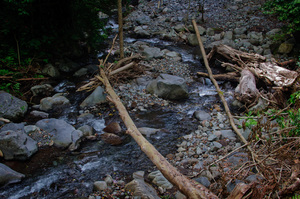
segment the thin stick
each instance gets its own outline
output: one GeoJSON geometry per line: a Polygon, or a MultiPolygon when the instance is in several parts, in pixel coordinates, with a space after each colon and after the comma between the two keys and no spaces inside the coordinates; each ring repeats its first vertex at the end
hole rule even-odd
{"type": "Polygon", "coordinates": [[[118,35],[116,35],[113,40],[112,46],[104,61],[103,64],[103,66],[106,62],[108,58],[111,53],[114,46],[114,44],[118,35]]]}
{"type": "Polygon", "coordinates": [[[223,93],[220,89],[217,82],[216,81],[213,77],[213,74],[209,66],[209,64],[206,55],[205,50],[203,46],[197,25],[195,20],[192,20],[193,25],[196,33],[200,49],[202,54],[206,69],[207,69],[210,79],[213,83],[223,103],[224,107],[229,119],[231,125],[233,129],[239,137],[242,142],[247,145],[247,148],[250,152],[254,162],[255,162],[257,156],[253,151],[250,146],[249,146],[247,141],[242,135],[235,124],[231,113],[227,103],[224,97],[223,93]]]}
{"type": "Polygon", "coordinates": [[[122,71],[123,71],[135,65],[137,63],[134,62],[132,62],[124,66],[113,71],[109,73],[110,76],[122,71]]]}

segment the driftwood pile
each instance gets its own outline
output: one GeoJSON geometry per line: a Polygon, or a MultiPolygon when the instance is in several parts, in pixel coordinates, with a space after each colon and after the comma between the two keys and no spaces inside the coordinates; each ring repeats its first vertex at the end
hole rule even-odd
{"type": "MultiPolygon", "coordinates": [[[[273,102],[278,105],[282,103],[281,99],[277,97],[270,95],[263,95],[257,88],[255,83],[259,81],[264,83],[264,86],[270,88],[269,90],[274,93],[280,93],[284,92],[288,90],[294,90],[294,86],[298,87],[296,80],[298,76],[298,72],[289,70],[280,66],[276,63],[270,62],[266,62],[266,57],[256,54],[248,53],[236,50],[228,46],[224,45],[214,46],[207,58],[211,64],[212,62],[220,56],[228,60],[228,63],[223,62],[221,66],[236,71],[223,74],[213,75],[214,79],[220,80],[239,81],[239,85],[237,87],[235,91],[236,99],[247,106],[248,108],[254,106],[257,102],[260,97],[266,99],[270,102],[273,102]]],[[[198,72],[198,76],[207,77],[209,76],[204,73],[198,72]]]]}

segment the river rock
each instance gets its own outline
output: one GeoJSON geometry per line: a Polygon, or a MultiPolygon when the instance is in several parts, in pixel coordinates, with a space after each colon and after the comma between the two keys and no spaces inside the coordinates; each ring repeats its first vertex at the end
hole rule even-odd
{"type": "Polygon", "coordinates": [[[234,34],[239,35],[245,34],[247,32],[247,28],[243,27],[241,28],[235,28],[233,32],[234,34]]]}
{"type": "Polygon", "coordinates": [[[148,93],[155,94],[159,97],[172,100],[186,99],[189,96],[186,82],[183,78],[176,76],[165,74],[161,74],[158,78],[152,81],[147,85],[146,90],[148,93]]]}
{"type": "Polygon", "coordinates": [[[151,172],[148,176],[148,178],[152,180],[152,182],[158,186],[166,189],[170,189],[174,187],[173,186],[163,175],[158,169],[157,171],[151,172]]]}
{"type": "Polygon", "coordinates": [[[215,34],[214,29],[212,28],[207,28],[206,33],[208,36],[214,36],[215,34]]]}
{"type": "Polygon", "coordinates": [[[193,179],[207,188],[209,187],[211,183],[210,182],[208,178],[206,177],[200,176],[202,177],[200,177],[193,179]]]}
{"type": "Polygon", "coordinates": [[[233,32],[231,31],[226,31],[224,34],[224,39],[231,40],[233,39],[233,32]]]}
{"type": "Polygon", "coordinates": [[[107,189],[108,187],[106,182],[104,181],[97,181],[95,182],[94,182],[93,186],[95,191],[103,191],[107,189]]]}
{"type": "Polygon", "coordinates": [[[137,24],[142,25],[146,25],[150,23],[151,21],[150,17],[147,15],[140,13],[140,14],[136,19],[137,24]]]}
{"type": "Polygon", "coordinates": [[[86,68],[82,68],[78,70],[72,75],[75,77],[80,77],[84,76],[88,73],[88,69],[86,68]]]}
{"type": "Polygon", "coordinates": [[[80,105],[80,108],[82,108],[94,106],[98,104],[105,103],[106,101],[106,96],[104,89],[100,86],[98,86],[80,105]]]}
{"type": "Polygon", "coordinates": [[[12,121],[17,121],[24,117],[24,115],[27,111],[28,107],[28,104],[24,101],[20,99],[15,97],[10,94],[3,91],[0,91],[0,118],[2,117],[8,119],[12,121]]]}
{"type": "Polygon", "coordinates": [[[33,86],[31,89],[32,94],[33,92],[33,96],[37,96],[41,95],[48,96],[52,91],[53,93],[53,87],[49,84],[42,84],[44,85],[39,85],[33,86]]]}
{"type": "Polygon", "coordinates": [[[54,110],[59,108],[63,108],[70,105],[70,101],[61,93],[58,93],[51,97],[48,97],[41,99],[40,104],[40,110],[45,111],[49,111],[54,110]]]}
{"type": "Polygon", "coordinates": [[[174,29],[177,33],[185,31],[185,25],[183,24],[177,24],[174,28],[174,29]]]}
{"type": "Polygon", "coordinates": [[[73,72],[74,72],[80,68],[80,65],[70,60],[66,60],[68,59],[64,60],[61,60],[58,68],[59,68],[60,71],[68,73],[73,72]]]}
{"type": "Polygon", "coordinates": [[[138,26],[134,28],[134,32],[136,35],[137,36],[143,38],[148,38],[150,35],[149,31],[145,28],[147,27],[143,28],[142,26],[138,26]]]}
{"type": "Polygon", "coordinates": [[[163,52],[159,49],[161,48],[153,47],[147,47],[149,46],[145,47],[142,53],[142,55],[146,57],[147,60],[150,60],[154,58],[163,58],[163,52]]]}
{"type": "Polygon", "coordinates": [[[232,139],[236,137],[235,133],[231,130],[221,130],[220,132],[222,133],[222,137],[225,138],[227,138],[232,139]]]}
{"type": "Polygon", "coordinates": [[[248,35],[247,35],[251,44],[256,46],[260,45],[263,41],[263,37],[262,32],[257,32],[251,31],[253,32],[249,32],[248,35]]]}
{"type": "Polygon", "coordinates": [[[198,40],[196,34],[192,34],[188,35],[187,39],[188,37],[188,43],[192,46],[198,46],[199,45],[198,40]]]}
{"type": "Polygon", "coordinates": [[[198,111],[195,111],[193,115],[195,115],[193,116],[199,120],[199,121],[210,120],[211,120],[211,118],[210,114],[202,110],[198,111]]]}
{"type": "Polygon", "coordinates": [[[77,130],[71,125],[67,123],[63,120],[56,119],[50,118],[52,119],[44,119],[37,122],[36,125],[38,127],[44,131],[48,134],[51,135],[51,139],[56,147],[65,148],[69,148],[69,150],[73,150],[77,149],[80,143],[83,136],[83,132],[79,130],[77,130]]]}
{"type": "Polygon", "coordinates": [[[44,119],[49,117],[49,114],[41,111],[34,110],[30,112],[30,116],[41,119],[44,119]]]}
{"type": "Polygon", "coordinates": [[[118,145],[122,144],[122,140],[121,137],[120,137],[117,135],[110,133],[105,133],[101,134],[101,139],[106,143],[113,145],[118,145]]]}
{"type": "Polygon", "coordinates": [[[91,126],[87,125],[84,125],[78,128],[78,130],[80,130],[83,134],[84,137],[91,136],[93,135],[93,128],[91,126]]]}
{"type": "Polygon", "coordinates": [[[133,198],[150,199],[160,199],[160,198],[157,194],[155,189],[149,184],[147,183],[142,179],[135,179],[133,180],[127,184],[126,183],[125,189],[126,191],[130,191],[134,194],[131,195],[135,197],[133,198]]]}
{"type": "Polygon", "coordinates": [[[7,131],[1,131],[0,134],[0,149],[3,153],[4,159],[9,160],[15,159],[16,160],[26,160],[30,157],[36,152],[38,151],[38,149],[37,142],[35,141],[26,134],[24,132],[9,130],[5,130],[7,131]]]}
{"type": "Polygon", "coordinates": [[[51,64],[46,64],[42,70],[42,73],[51,77],[56,78],[60,77],[60,73],[58,69],[51,64]]]}
{"type": "Polygon", "coordinates": [[[13,183],[16,183],[22,181],[20,180],[26,176],[22,174],[11,169],[5,165],[1,163],[0,164],[0,187],[13,183]]]}
{"type": "Polygon", "coordinates": [[[165,51],[165,55],[166,57],[174,60],[175,61],[181,61],[181,59],[182,59],[180,54],[174,51],[165,51]]]}
{"type": "Polygon", "coordinates": [[[141,134],[147,137],[150,137],[151,135],[156,133],[160,131],[162,129],[158,129],[146,127],[142,127],[137,129],[141,132],[141,134]]]}
{"type": "Polygon", "coordinates": [[[112,122],[106,126],[103,130],[105,132],[114,134],[119,135],[120,135],[120,134],[122,131],[122,129],[118,122],[112,122]]]}

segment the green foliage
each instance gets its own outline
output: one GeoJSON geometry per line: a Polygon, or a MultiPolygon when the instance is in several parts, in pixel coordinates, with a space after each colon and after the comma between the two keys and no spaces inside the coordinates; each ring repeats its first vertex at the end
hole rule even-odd
{"type": "Polygon", "coordinates": [[[103,40],[107,37],[107,33],[104,29],[105,21],[99,19],[98,15],[99,11],[106,12],[111,9],[116,5],[116,0],[112,1],[106,0],[101,1],[95,0],[67,0],[63,1],[57,0],[2,0],[0,3],[1,8],[0,17],[1,22],[0,25],[0,68],[18,66],[20,61],[20,65],[26,66],[32,62],[32,58],[45,59],[49,59],[60,56],[74,56],[78,51],[77,55],[81,54],[87,46],[92,50],[97,49],[103,40]]]}
{"type": "Polygon", "coordinates": [[[266,14],[275,14],[278,18],[279,20],[283,21],[288,22],[287,31],[287,33],[292,33],[296,31],[300,31],[300,14],[299,16],[300,11],[300,7],[299,0],[269,0],[271,1],[267,1],[263,7],[263,10],[264,8],[266,14]]]}

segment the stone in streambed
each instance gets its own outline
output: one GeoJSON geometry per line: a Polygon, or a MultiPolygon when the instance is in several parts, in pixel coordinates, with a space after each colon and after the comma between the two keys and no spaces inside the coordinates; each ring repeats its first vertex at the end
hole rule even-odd
{"type": "Polygon", "coordinates": [[[104,89],[102,87],[98,86],[80,105],[80,108],[90,107],[98,104],[105,103],[106,101],[106,94],[104,93],[104,89]]]}
{"type": "Polygon", "coordinates": [[[0,187],[4,186],[8,184],[20,182],[23,177],[24,179],[25,175],[22,174],[11,169],[5,165],[1,163],[0,164],[0,187]]]}
{"type": "Polygon", "coordinates": [[[152,81],[147,85],[146,90],[149,93],[157,95],[157,96],[165,99],[176,100],[185,99],[189,96],[186,82],[183,78],[176,76],[165,74],[161,74],[158,78],[152,81]]]}

